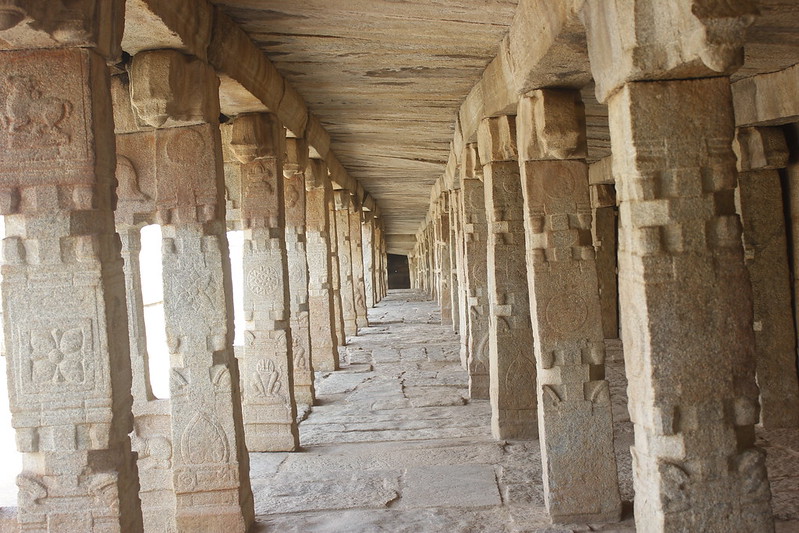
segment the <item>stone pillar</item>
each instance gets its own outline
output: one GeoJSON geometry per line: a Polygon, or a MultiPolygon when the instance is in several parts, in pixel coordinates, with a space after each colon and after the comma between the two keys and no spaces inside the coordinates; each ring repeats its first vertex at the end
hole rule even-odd
{"type": "Polygon", "coordinates": [[[179,532],[206,529],[245,531],[254,520],[253,504],[248,475],[248,459],[242,426],[238,367],[232,351],[232,305],[229,257],[227,248],[221,144],[219,124],[218,80],[213,70],[201,61],[170,50],[139,53],[130,66],[131,100],[141,123],[159,128],[153,135],[151,144],[141,140],[156,168],[155,212],[163,234],[164,309],[171,362],[170,394],[173,452],[172,462],[173,482],[176,495],[176,528],[179,532]]]}
{"type": "Polygon", "coordinates": [[[455,276],[457,280],[456,295],[458,310],[458,323],[457,330],[460,340],[460,358],[462,367],[466,370],[468,369],[468,328],[469,318],[465,255],[464,223],[463,218],[463,197],[460,180],[460,172],[458,172],[456,187],[453,191],[451,203],[451,210],[453,223],[453,245],[455,252],[455,276]]]}
{"type": "Polygon", "coordinates": [[[343,189],[334,191],[337,244],[337,249],[339,264],[341,306],[344,325],[344,333],[348,336],[356,336],[358,328],[354,297],[354,290],[352,256],[349,215],[351,201],[349,192],[343,189]]]}
{"type": "Polygon", "coordinates": [[[339,368],[339,357],[337,346],[332,267],[331,258],[332,237],[329,207],[332,195],[332,186],[328,178],[326,166],[322,160],[310,160],[305,182],[306,190],[306,233],[308,268],[309,318],[310,329],[313,333],[311,339],[312,367],[318,371],[333,371],[339,368]]]}
{"type": "Polygon", "coordinates": [[[485,119],[481,122],[478,133],[480,160],[483,166],[486,219],[488,224],[487,241],[487,265],[489,312],[489,352],[490,396],[492,411],[492,433],[496,439],[529,439],[538,437],[536,395],[536,372],[530,314],[524,241],[524,224],[521,179],[517,158],[515,121],[513,115],[485,119]]]}
{"type": "Polygon", "coordinates": [[[386,296],[388,289],[388,271],[387,244],[385,238],[385,230],[382,219],[379,218],[377,228],[377,236],[379,264],[379,291],[380,299],[386,296]]]}
{"type": "Polygon", "coordinates": [[[286,241],[290,303],[290,325],[292,344],[294,393],[296,403],[310,409],[314,402],[314,372],[312,364],[312,355],[309,313],[309,301],[308,268],[306,244],[306,219],[305,174],[308,164],[308,145],[303,139],[286,138],[286,159],[283,170],[285,179],[284,190],[286,241]]]}
{"type": "Polygon", "coordinates": [[[471,399],[489,399],[489,348],[490,326],[487,257],[488,244],[488,231],[484,188],[482,179],[483,169],[478,156],[477,143],[466,145],[463,154],[460,178],[461,185],[463,221],[465,291],[467,295],[468,313],[468,330],[461,350],[466,353],[469,378],[469,394],[471,399]]]}
{"type": "Polygon", "coordinates": [[[578,91],[537,90],[520,100],[517,116],[518,145],[523,187],[528,279],[538,381],[538,414],[545,502],[553,522],[564,523],[617,521],[622,516],[615,457],[609,385],[605,378],[604,358],[605,354],[596,266],[592,239],[584,108],[578,91]]]}
{"type": "Polygon", "coordinates": [[[241,212],[244,235],[244,297],[245,341],[242,359],[242,394],[244,421],[248,448],[252,451],[295,451],[299,445],[293,377],[292,334],[290,327],[290,306],[284,194],[283,159],[286,150],[284,129],[274,114],[262,113],[242,115],[233,120],[231,150],[240,162],[242,200],[241,212]]]}
{"type": "Polygon", "coordinates": [[[441,324],[453,326],[452,281],[451,275],[452,269],[450,250],[450,236],[449,197],[445,191],[439,199],[439,206],[436,212],[435,230],[436,240],[436,252],[439,295],[439,303],[441,311],[441,324]]]}
{"type": "Polygon", "coordinates": [[[459,264],[460,260],[459,247],[458,230],[459,223],[458,218],[459,190],[450,190],[448,193],[449,215],[449,232],[447,249],[449,253],[449,257],[450,267],[449,271],[450,289],[450,295],[452,314],[452,328],[455,333],[459,333],[461,325],[461,287],[459,275],[459,264]]]}
{"type": "Polygon", "coordinates": [[[366,211],[363,218],[361,229],[364,272],[364,280],[365,300],[367,308],[373,308],[376,302],[375,285],[374,229],[374,217],[372,212],[366,211]]]}
{"type": "MultiPolygon", "coordinates": [[[[17,477],[19,492],[17,519],[21,530],[43,532],[94,531],[142,531],[137,470],[128,435],[132,428],[131,370],[123,269],[113,218],[115,150],[110,83],[106,60],[119,58],[119,36],[103,30],[119,23],[119,4],[103,6],[96,18],[72,20],[65,8],[31,0],[12,12],[20,17],[5,21],[0,36],[6,50],[0,52],[0,77],[6,84],[4,120],[0,126],[0,214],[5,217],[6,236],[2,243],[2,312],[8,367],[8,391],[17,448],[23,455],[23,471],[17,477]]],[[[84,10],[89,2],[79,1],[74,9],[84,10]]]]}
{"type": "Polygon", "coordinates": [[[755,379],[751,289],[743,257],[740,222],[733,204],[737,175],[732,147],[734,122],[729,80],[726,76],[741,64],[743,37],[757,10],[754,2],[726,3],[640,0],[634,5],[593,1],[586,3],[585,18],[591,62],[599,99],[608,102],[613,161],[620,216],[619,268],[622,327],[631,418],[635,428],[633,455],[636,525],[640,531],[773,531],[764,453],[755,446],[754,424],[758,421],[758,391],[755,379]],[[626,28],[636,42],[623,44],[618,27],[626,28]]]}
{"type": "Polygon", "coordinates": [[[755,352],[757,381],[760,389],[760,422],[766,429],[799,427],[799,387],[796,370],[796,336],[794,328],[784,204],[779,170],[787,166],[789,154],[784,135],[780,128],[743,128],[738,130],[734,147],[738,155],[740,210],[743,226],[745,260],[753,288],[755,352]]]}
{"type": "Polygon", "coordinates": [[[611,166],[611,156],[592,164],[589,168],[589,179],[593,219],[592,224],[592,234],[595,251],[603,329],[604,339],[619,339],[619,313],[617,265],[617,217],[615,184],[611,166]]]}
{"type": "Polygon", "coordinates": [[[333,287],[334,321],[336,337],[338,346],[342,346],[346,345],[346,337],[344,323],[342,296],[342,288],[339,256],[338,233],[338,225],[337,221],[334,195],[331,182],[330,189],[330,193],[327,198],[328,204],[327,203],[328,216],[330,223],[330,242],[331,272],[333,287]]]}
{"type": "Polygon", "coordinates": [[[354,298],[354,304],[356,315],[356,323],[358,328],[369,326],[368,325],[365,286],[365,279],[363,245],[361,229],[362,221],[362,211],[356,196],[351,197],[351,208],[348,215],[352,258],[352,274],[354,298]]]}
{"type": "MultiPolygon", "coordinates": [[[[131,353],[131,364],[133,372],[133,399],[134,427],[132,435],[132,448],[138,455],[137,465],[139,471],[140,487],[139,491],[145,531],[167,531],[175,528],[174,512],[176,503],[171,465],[173,453],[171,434],[170,399],[156,399],[151,390],[142,294],[141,275],[139,255],[141,250],[141,235],[139,227],[129,226],[120,230],[126,287],[131,353]]],[[[117,178],[120,184],[118,188],[119,204],[117,214],[125,201],[122,193],[125,189],[125,173],[131,168],[122,162],[124,156],[118,155],[117,178]]]]}

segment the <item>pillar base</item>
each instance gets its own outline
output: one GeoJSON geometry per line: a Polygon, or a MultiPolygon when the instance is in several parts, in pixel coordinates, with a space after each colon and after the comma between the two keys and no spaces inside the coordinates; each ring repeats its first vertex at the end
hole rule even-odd
{"type": "Polygon", "coordinates": [[[288,452],[297,451],[299,444],[298,434],[288,425],[264,424],[245,424],[245,431],[247,448],[249,452],[288,452]]]}
{"type": "Polygon", "coordinates": [[[500,410],[499,417],[492,417],[491,426],[493,438],[500,440],[534,440],[539,439],[537,417],[537,410],[500,410]]]}

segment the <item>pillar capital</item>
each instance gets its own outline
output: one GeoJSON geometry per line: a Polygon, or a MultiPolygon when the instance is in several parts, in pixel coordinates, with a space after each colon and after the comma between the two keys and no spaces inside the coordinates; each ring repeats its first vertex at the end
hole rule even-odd
{"type": "Polygon", "coordinates": [[[747,27],[752,24],[758,12],[756,0],[734,0],[723,2],[712,0],[676,0],[665,2],[658,0],[620,1],[589,0],[585,3],[583,18],[587,33],[590,61],[598,99],[602,102],[627,82],[708,77],[731,74],[743,64],[744,58],[743,48],[747,27]]]}
{"type": "Polygon", "coordinates": [[[520,160],[551,160],[584,159],[587,154],[585,111],[579,91],[569,90],[535,90],[519,100],[517,119],[517,142],[520,160]]]}
{"type": "Polygon", "coordinates": [[[296,174],[305,172],[309,164],[309,152],[307,140],[300,138],[286,138],[285,156],[283,172],[285,177],[289,178],[296,174]]]}
{"type": "Polygon", "coordinates": [[[460,171],[460,177],[461,181],[469,179],[478,179],[482,180],[482,167],[477,146],[477,143],[469,143],[464,146],[461,160],[460,171]]]}
{"type": "Polygon", "coordinates": [[[309,161],[305,184],[308,191],[324,187],[325,183],[329,181],[326,163],[322,160],[316,159],[310,159],[309,161]]]}
{"type": "Polygon", "coordinates": [[[286,142],[285,131],[276,114],[266,113],[254,113],[237,116],[233,121],[231,143],[231,149],[236,158],[242,163],[249,163],[259,159],[283,159],[286,152],[286,142]]]}
{"type": "Polygon", "coordinates": [[[0,5],[0,40],[4,49],[26,49],[71,47],[90,48],[107,59],[116,60],[121,54],[121,42],[124,25],[124,0],[79,0],[75,1],[53,0],[4,0],[0,5]]]}
{"type": "Polygon", "coordinates": [[[778,127],[745,127],[736,129],[736,134],[733,144],[733,149],[737,156],[739,173],[756,170],[769,170],[786,168],[789,161],[789,151],[783,131],[778,127]]]}
{"type": "Polygon", "coordinates": [[[509,115],[482,119],[478,129],[478,143],[479,157],[483,166],[494,162],[511,161],[517,160],[516,129],[515,116],[509,115]]]}
{"type": "Polygon", "coordinates": [[[217,124],[220,112],[218,92],[219,82],[213,69],[203,61],[175,50],[155,50],[138,53],[134,56],[129,70],[130,80],[131,103],[140,122],[156,128],[179,127],[208,123],[217,124]]]}

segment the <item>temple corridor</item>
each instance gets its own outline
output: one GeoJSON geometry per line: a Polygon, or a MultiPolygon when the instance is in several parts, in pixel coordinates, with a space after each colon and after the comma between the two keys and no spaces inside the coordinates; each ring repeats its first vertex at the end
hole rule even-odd
{"type": "MultiPolygon", "coordinates": [[[[632,514],[633,489],[629,447],[633,442],[633,428],[627,411],[624,368],[620,344],[608,341],[608,372],[613,408],[615,448],[621,497],[624,501],[622,522],[552,525],[544,504],[540,445],[538,440],[496,440],[491,437],[489,401],[468,399],[468,376],[459,363],[458,336],[440,322],[440,307],[420,290],[393,290],[369,312],[370,326],[361,330],[342,351],[341,371],[316,374],[317,405],[300,425],[300,453],[251,453],[251,476],[259,531],[335,533],[410,532],[531,532],[564,533],[575,531],[635,532],[632,514]]],[[[799,470],[799,430],[761,430],[759,444],[767,449],[778,532],[795,532],[799,526],[799,470]]]]}

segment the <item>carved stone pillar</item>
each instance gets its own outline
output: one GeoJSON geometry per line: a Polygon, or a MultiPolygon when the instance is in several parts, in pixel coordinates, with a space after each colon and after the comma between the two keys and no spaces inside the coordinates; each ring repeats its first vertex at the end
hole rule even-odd
{"type": "Polygon", "coordinates": [[[116,228],[121,238],[127,301],[133,400],[134,427],[131,439],[132,450],[138,454],[138,464],[144,531],[175,529],[175,497],[172,469],[173,449],[171,431],[171,408],[169,399],[156,399],[151,388],[147,336],[145,324],[140,257],[141,247],[141,226],[155,222],[156,162],[154,150],[147,148],[154,145],[155,133],[138,125],[131,107],[129,85],[116,75],[112,80],[112,96],[116,134],[117,156],[116,176],[117,182],[117,207],[115,211],[116,228]]]}
{"type": "Polygon", "coordinates": [[[728,75],[743,62],[743,37],[756,12],[755,2],[637,1],[635,5],[590,0],[586,5],[585,18],[591,63],[600,99],[607,100],[620,221],[619,268],[622,327],[631,418],[635,428],[633,455],[636,524],[639,530],[671,532],[699,530],[728,531],[772,531],[770,492],[763,452],[754,446],[754,425],[758,420],[758,392],[755,377],[751,292],[741,242],[741,226],[733,204],[737,176],[732,148],[734,120],[728,75]],[[634,39],[633,46],[620,35],[634,39]]]}
{"type": "Polygon", "coordinates": [[[163,240],[164,311],[171,362],[170,391],[173,483],[176,497],[176,530],[193,531],[204,528],[243,531],[253,522],[253,504],[248,475],[248,459],[241,417],[238,366],[233,355],[229,257],[227,247],[219,113],[216,75],[208,65],[173,50],[143,52],[134,57],[130,70],[132,103],[140,123],[161,129],[126,137],[126,154],[136,158],[133,167],[155,173],[155,219],[162,227],[163,240]]]}
{"type": "Polygon", "coordinates": [[[463,222],[465,290],[467,294],[468,316],[468,330],[462,350],[466,352],[469,377],[469,394],[471,399],[489,399],[489,351],[490,323],[487,261],[488,241],[488,227],[486,217],[485,193],[482,179],[483,169],[479,160],[476,143],[465,146],[460,176],[462,201],[463,222]]]}
{"type": "Polygon", "coordinates": [[[352,254],[350,235],[349,213],[351,202],[350,195],[347,190],[334,190],[338,262],[339,260],[340,291],[342,315],[344,323],[344,333],[348,336],[356,336],[358,328],[354,297],[352,254]]]}
{"type": "Polygon", "coordinates": [[[233,122],[231,149],[241,163],[241,212],[244,235],[244,299],[245,339],[242,363],[242,393],[244,421],[248,448],[252,451],[293,451],[299,446],[293,378],[292,333],[290,326],[290,309],[288,263],[285,240],[286,232],[284,197],[283,158],[285,151],[285,132],[275,115],[263,113],[238,116],[233,122]]]}
{"type": "Polygon", "coordinates": [[[372,212],[366,211],[361,225],[364,271],[364,285],[366,304],[367,308],[373,308],[376,302],[375,283],[375,267],[374,240],[374,217],[372,212]]]}
{"type": "Polygon", "coordinates": [[[332,238],[330,216],[328,207],[331,201],[332,189],[324,162],[319,160],[310,160],[305,182],[306,190],[306,234],[308,267],[309,319],[310,329],[313,333],[311,337],[312,367],[318,371],[333,371],[338,369],[339,361],[337,346],[331,254],[332,238]]]}
{"type": "Polygon", "coordinates": [[[741,128],[737,133],[735,146],[739,161],[739,200],[743,228],[745,259],[753,289],[756,372],[760,393],[760,421],[765,428],[799,427],[799,386],[797,382],[796,365],[796,338],[791,301],[790,273],[782,191],[778,169],[787,167],[789,153],[783,132],[780,128],[741,128]]]}
{"type": "Polygon", "coordinates": [[[334,318],[335,332],[338,346],[342,346],[346,345],[346,337],[344,323],[342,296],[342,287],[340,269],[338,237],[338,226],[336,213],[335,201],[331,183],[330,193],[327,199],[328,203],[327,207],[330,224],[330,240],[331,272],[333,292],[334,318]]]}
{"type": "Polygon", "coordinates": [[[288,138],[286,151],[287,157],[283,171],[285,178],[284,186],[286,237],[286,245],[288,264],[290,304],[290,324],[292,344],[294,391],[296,403],[309,407],[314,404],[314,372],[312,364],[312,355],[309,310],[308,267],[306,244],[306,219],[305,174],[308,164],[308,144],[302,139],[288,138]]]}
{"type": "Polygon", "coordinates": [[[596,266],[592,239],[584,108],[578,91],[538,90],[520,100],[517,116],[518,143],[524,200],[528,282],[538,378],[538,424],[540,435],[545,501],[553,522],[565,523],[614,521],[621,517],[621,508],[614,448],[609,384],[605,379],[604,357],[605,353],[596,266]]]}
{"type": "Polygon", "coordinates": [[[492,410],[492,433],[496,439],[529,439],[538,437],[536,398],[536,372],[530,314],[524,241],[524,224],[521,179],[517,159],[515,121],[513,115],[482,120],[478,133],[480,160],[483,166],[486,219],[488,224],[487,243],[487,266],[489,309],[489,341],[490,395],[492,410]]]}
{"type": "Polygon", "coordinates": [[[363,246],[361,229],[362,221],[362,211],[356,197],[352,197],[351,208],[348,215],[352,258],[352,274],[354,298],[357,328],[368,327],[366,300],[363,246]]]}
{"type": "Polygon", "coordinates": [[[450,239],[449,200],[447,193],[443,193],[439,199],[434,225],[435,243],[436,247],[435,251],[437,267],[436,271],[437,275],[438,297],[441,314],[441,324],[452,326],[453,322],[451,272],[452,268],[449,245],[450,239]]]}
{"type": "MultiPolygon", "coordinates": [[[[6,236],[2,243],[3,326],[8,360],[8,391],[17,448],[23,455],[23,470],[17,478],[19,494],[17,519],[25,532],[110,531],[142,531],[137,471],[128,435],[132,428],[131,370],[123,269],[113,216],[115,151],[110,82],[105,60],[119,57],[119,35],[102,34],[105,26],[117,27],[120,4],[108,3],[96,18],[76,19],[65,8],[31,0],[19,8],[19,20],[7,20],[0,35],[5,48],[69,47],[58,49],[0,51],[0,79],[5,80],[4,119],[0,125],[0,214],[5,217],[6,236]]],[[[90,2],[78,1],[73,7],[84,10],[90,2]]]]}
{"type": "Polygon", "coordinates": [[[459,234],[459,204],[460,190],[448,190],[449,216],[449,233],[448,246],[450,266],[449,276],[451,289],[450,294],[452,314],[452,328],[455,333],[459,333],[461,326],[462,292],[461,288],[460,267],[461,256],[459,234]]]}

